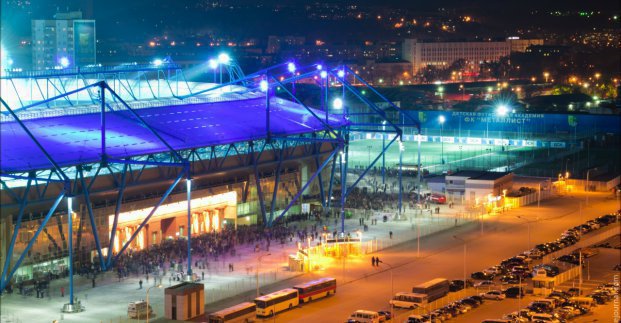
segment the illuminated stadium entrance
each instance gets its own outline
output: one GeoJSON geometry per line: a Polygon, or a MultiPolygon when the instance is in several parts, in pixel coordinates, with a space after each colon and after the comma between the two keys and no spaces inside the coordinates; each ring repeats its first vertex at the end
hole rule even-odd
{"type": "MultiPolygon", "coordinates": [[[[150,245],[159,243],[164,239],[187,238],[187,205],[185,201],[161,205],[156,212],[138,234],[136,239],[131,243],[129,249],[136,250],[141,250],[150,245]]],[[[236,227],[237,221],[237,196],[236,191],[192,199],[191,231],[193,236],[213,232],[219,232],[228,221],[236,227]]],[[[121,246],[128,242],[150,210],[149,208],[119,213],[116,234],[118,239],[114,240],[114,253],[118,253],[121,246]]],[[[109,224],[109,230],[113,230],[114,214],[108,216],[109,224]]]]}

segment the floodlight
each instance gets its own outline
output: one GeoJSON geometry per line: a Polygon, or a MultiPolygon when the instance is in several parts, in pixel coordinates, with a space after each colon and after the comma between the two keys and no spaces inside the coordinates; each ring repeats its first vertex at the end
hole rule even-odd
{"type": "Polygon", "coordinates": [[[500,116],[504,116],[508,113],[509,109],[506,104],[502,104],[497,107],[496,114],[498,114],[500,116]]]}
{"type": "Polygon", "coordinates": [[[439,117],[439,121],[442,125],[445,121],[445,117],[442,115],[440,115],[439,117]]]}
{"type": "Polygon", "coordinates": [[[327,72],[325,71],[321,71],[320,74],[321,78],[326,78],[327,76],[327,72]]]}
{"type": "Polygon", "coordinates": [[[220,53],[218,57],[218,61],[220,64],[224,64],[226,65],[230,63],[230,57],[229,55],[225,53],[220,53]]]}
{"type": "Polygon", "coordinates": [[[339,76],[337,77],[343,78],[345,74],[344,70],[339,70],[337,74],[339,76]]]}
{"type": "Polygon", "coordinates": [[[290,73],[294,73],[296,71],[296,67],[294,63],[293,62],[290,62],[287,64],[287,68],[290,73]]]}
{"type": "Polygon", "coordinates": [[[68,58],[66,57],[61,57],[59,60],[60,65],[64,68],[67,68],[68,67],[70,63],[68,58]]]}
{"type": "Polygon", "coordinates": [[[208,64],[209,68],[214,69],[216,69],[218,66],[218,61],[215,59],[209,59],[208,64]]]}
{"type": "Polygon", "coordinates": [[[333,108],[335,109],[339,109],[339,110],[343,108],[343,100],[340,98],[335,98],[333,102],[333,108]]]}
{"type": "Polygon", "coordinates": [[[161,66],[163,64],[163,60],[161,59],[156,59],[152,62],[153,64],[153,65],[157,66],[161,66]]]}
{"type": "Polygon", "coordinates": [[[261,91],[266,92],[267,92],[268,88],[268,82],[265,80],[261,80],[260,83],[260,87],[261,91]]]}

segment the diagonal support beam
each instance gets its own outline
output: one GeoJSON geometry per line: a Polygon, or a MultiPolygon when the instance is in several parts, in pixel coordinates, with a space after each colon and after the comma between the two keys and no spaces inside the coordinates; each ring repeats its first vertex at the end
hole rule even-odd
{"type": "MultiPolygon", "coordinates": [[[[78,171],[79,172],[80,180],[87,209],[96,246],[101,267],[102,271],[106,271],[106,265],[103,258],[100,241],[95,221],[91,203],[89,190],[85,188],[87,188],[84,178],[81,166],[78,171]]],[[[82,220],[80,224],[82,226],[82,220]]]]}
{"type": "Polygon", "coordinates": [[[184,170],[176,177],[174,181],[161,198],[142,222],[139,226],[134,232],[130,238],[123,246],[115,257],[113,262],[114,264],[132,242],[154,214],[161,205],[168,197],[173,190],[181,180],[187,172],[184,170]]]}
{"type": "MultiPolygon", "coordinates": [[[[345,197],[347,197],[352,188],[354,188],[367,173],[378,161],[382,156],[395,141],[399,138],[401,138],[399,136],[395,136],[383,149],[382,151],[363,172],[354,183],[351,187],[348,188],[346,194],[345,192],[345,197]]],[[[342,183],[342,185],[346,185],[346,183],[342,183]]]]}
{"type": "Polygon", "coordinates": [[[123,199],[124,192],[126,187],[126,176],[127,172],[128,164],[124,164],[123,170],[121,176],[121,181],[117,198],[117,204],[116,202],[113,224],[111,231],[111,234],[109,243],[108,252],[106,263],[106,267],[109,268],[111,267],[112,256],[112,252],[114,248],[114,243],[116,236],[116,231],[118,224],[118,219],[123,199]]]}
{"type": "MultiPolygon", "coordinates": [[[[32,178],[29,178],[26,187],[24,191],[23,196],[20,201],[20,205],[18,213],[17,221],[15,225],[10,243],[6,255],[1,277],[0,278],[0,282],[4,282],[7,275],[7,271],[9,267],[13,254],[13,250],[18,232],[21,226],[24,211],[26,206],[28,202],[28,193],[29,193],[32,181],[32,178]]],[[[0,289],[1,292],[4,289],[0,289]]]]}
{"type": "Polygon", "coordinates": [[[4,290],[7,284],[11,279],[23,261],[25,257],[31,249],[38,237],[49,220],[62,200],[65,196],[65,190],[58,195],[58,196],[54,203],[48,212],[43,221],[33,236],[15,264],[12,268],[10,272],[6,276],[4,281],[0,282],[0,290],[4,290]]]}
{"type": "Polygon", "coordinates": [[[340,150],[334,150],[330,155],[321,165],[311,177],[298,192],[294,197],[292,200],[283,211],[276,219],[283,217],[286,213],[295,203],[312,182],[338,152],[340,150]]]}

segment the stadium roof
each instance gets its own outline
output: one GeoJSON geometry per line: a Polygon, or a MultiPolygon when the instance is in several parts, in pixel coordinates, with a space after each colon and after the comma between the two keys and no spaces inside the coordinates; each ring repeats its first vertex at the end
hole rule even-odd
{"type": "MultiPolygon", "coordinates": [[[[167,106],[134,110],[148,125],[156,130],[160,136],[176,150],[199,148],[245,141],[262,139],[266,137],[266,120],[265,97],[244,100],[167,106]]],[[[101,118],[99,113],[91,113],[25,120],[23,122],[34,136],[60,166],[68,166],[101,161],[101,139],[100,130],[101,118]]],[[[118,159],[168,151],[167,147],[128,111],[106,112],[106,152],[109,157],[118,159]]],[[[14,172],[47,169],[53,167],[17,122],[3,122],[1,126],[0,139],[0,169],[4,172],[14,172]]],[[[325,126],[302,106],[293,102],[273,97],[270,101],[270,129],[274,136],[294,135],[325,130],[325,126]]],[[[332,127],[339,127],[348,123],[339,115],[329,115],[328,122],[332,127]]],[[[325,120],[325,115],[322,111],[314,110],[315,114],[325,120]]]]}

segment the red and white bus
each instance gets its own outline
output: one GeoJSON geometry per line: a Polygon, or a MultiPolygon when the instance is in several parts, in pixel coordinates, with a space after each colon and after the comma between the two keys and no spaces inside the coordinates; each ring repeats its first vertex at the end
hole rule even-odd
{"type": "Polygon", "coordinates": [[[300,303],[302,303],[310,301],[331,295],[336,293],[336,278],[322,278],[298,285],[292,287],[299,291],[299,299],[300,303]]]}

